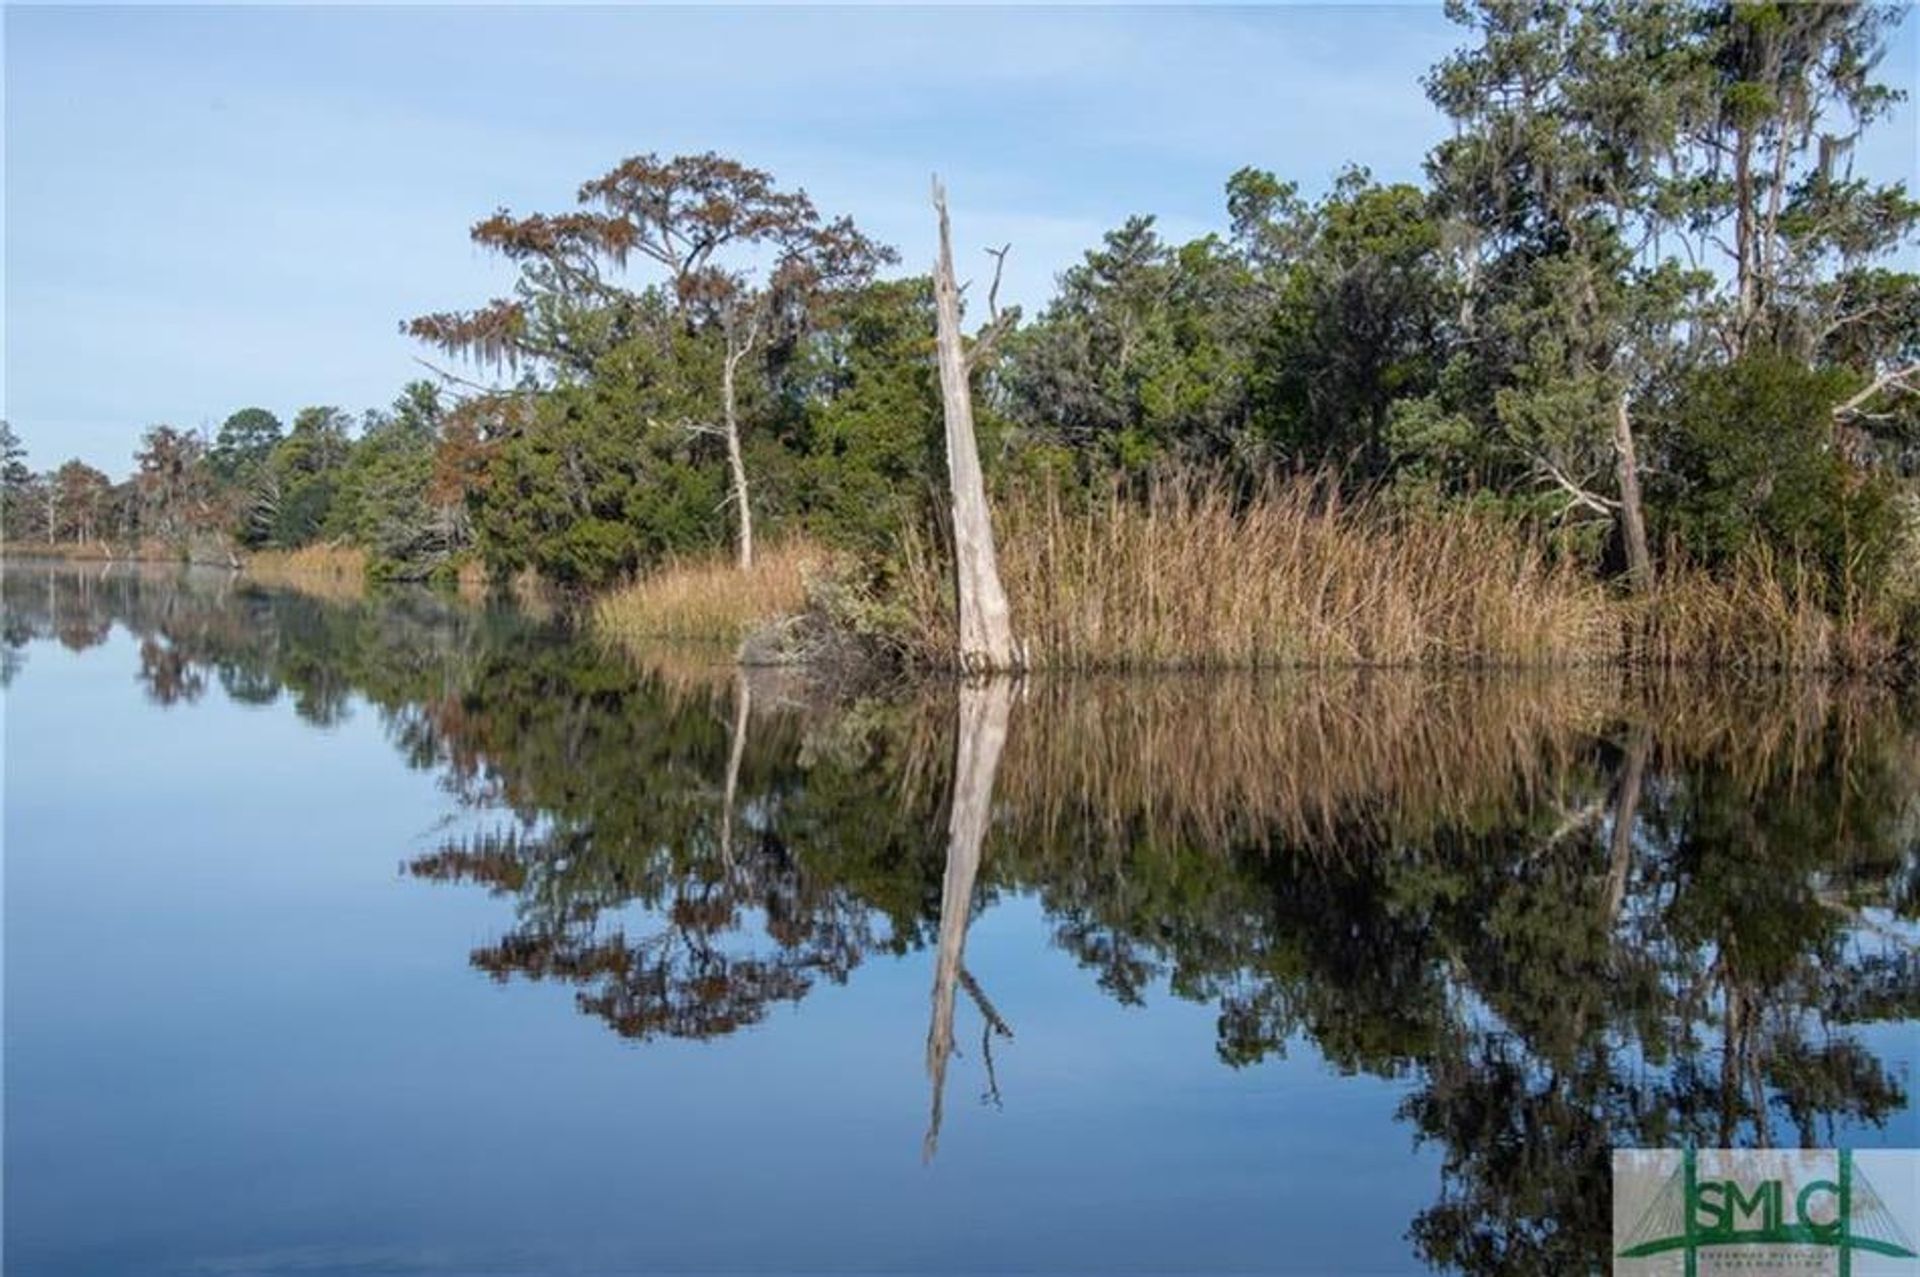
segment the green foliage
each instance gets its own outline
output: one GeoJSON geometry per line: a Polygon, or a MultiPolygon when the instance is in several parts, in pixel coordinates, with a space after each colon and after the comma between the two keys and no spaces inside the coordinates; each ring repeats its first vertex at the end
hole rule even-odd
{"type": "Polygon", "coordinates": [[[369,571],[378,578],[424,579],[440,569],[466,542],[465,510],[433,494],[435,455],[445,416],[438,389],[430,383],[417,381],[406,386],[389,411],[366,413],[362,433],[341,469],[325,532],[329,538],[352,541],[370,552],[369,571]]]}
{"type": "Polygon", "coordinates": [[[1729,364],[1700,370],[1684,383],[1661,441],[1665,461],[1656,490],[1656,507],[1668,533],[1699,560],[1722,566],[1756,544],[1815,566],[1830,593],[1830,605],[1845,606],[1876,591],[1887,578],[1903,532],[1888,481],[1857,473],[1836,450],[1833,407],[1851,383],[1845,369],[1812,369],[1789,356],[1763,350],[1729,364]]]}
{"type": "Polygon", "coordinates": [[[26,450],[18,435],[6,420],[0,418],[0,539],[24,539],[32,519],[32,500],[33,476],[25,462],[26,450]]]}
{"type": "Polygon", "coordinates": [[[329,527],[340,476],[350,454],[351,419],[336,407],[311,407],[300,410],[289,433],[270,450],[256,480],[250,540],[285,549],[298,548],[318,540],[329,527]]]}
{"type": "Polygon", "coordinates": [[[944,487],[941,410],[933,361],[933,323],[931,281],[921,278],[872,285],[847,302],[816,344],[813,392],[807,407],[796,479],[805,486],[806,526],[829,541],[858,550],[883,551],[894,543],[902,529],[923,524],[932,497],[944,487]]]}
{"type": "MultiPolygon", "coordinates": [[[[1170,243],[1150,216],[1131,216],[1060,277],[1057,294],[1030,323],[1010,313],[975,373],[983,460],[1005,502],[1149,491],[1154,472],[1183,466],[1227,476],[1236,519],[1275,469],[1338,470],[1346,498],[1376,490],[1396,510],[1462,506],[1526,519],[1555,556],[1609,564],[1627,547],[1636,585],[1656,579],[1629,513],[1643,488],[1657,534],[1717,570],[1754,546],[1813,570],[1836,610],[1907,587],[1888,478],[1920,472],[1920,275],[1893,267],[1920,220],[1906,185],[1857,178],[1848,157],[1899,96],[1877,78],[1894,14],[1867,4],[1570,5],[1448,0],[1465,40],[1422,83],[1452,129],[1429,154],[1425,182],[1384,184],[1349,166],[1320,191],[1251,165],[1226,181],[1223,234],[1170,243]]],[[[210,451],[179,431],[149,438],[132,491],[114,490],[99,519],[170,538],[220,522],[247,543],[295,548],[323,538],[357,543],[382,575],[425,577],[475,545],[496,574],[530,568],[565,584],[595,587],[731,540],[742,521],[725,439],[738,441],[760,541],[794,530],[852,553],[854,576],[905,589],[903,540],[938,545],[947,482],[927,280],[873,281],[892,253],[762,173],[713,154],[632,157],[583,187],[567,213],[489,216],[471,234],[518,269],[509,297],[410,321],[410,334],[511,381],[442,398],[419,382],[359,430],[336,408],[305,409],[284,436],[270,412],[246,407],[226,419],[210,451]]],[[[61,529],[59,484],[27,473],[8,442],[0,508],[9,528],[61,529]]]]}
{"type": "MultiPolygon", "coordinates": [[[[1289,241],[1296,245],[1293,257],[1272,279],[1278,297],[1260,332],[1252,391],[1258,432],[1288,458],[1312,465],[1346,465],[1362,478],[1378,477],[1390,468],[1395,444],[1391,431],[1394,404],[1427,394],[1435,385],[1449,290],[1441,254],[1441,230],[1425,194],[1411,185],[1379,186],[1362,170],[1348,170],[1336,181],[1333,191],[1312,210],[1294,209],[1291,231],[1264,225],[1255,231],[1261,242],[1289,241]]],[[[1402,436],[1403,448],[1417,438],[1402,436]]]]}
{"type": "Polygon", "coordinates": [[[283,437],[281,422],[270,411],[250,406],[232,413],[220,427],[209,455],[209,461],[216,476],[224,483],[247,484],[254,478],[283,437]]]}
{"type": "Polygon", "coordinates": [[[700,376],[716,357],[712,343],[682,332],[669,346],[644,338],[618,347],[600,362],[598,376],[580,384],[563,384],[539,397],[525,426],[500,442],[488,461],[485,481],[472,506],[479,549],[495,576],[531,567],[558,583],[603,586],[667,555],[710,549],[725,539],[726,477],[714,455],[718,441],[684,427],[706,382],[700,376]]]}
{"type": "Polygon", "coordinates": [[[1106,236],[1104,244],[1061,277],[1059,297],[1009,349],[1009,411],[1014,420],[1047,440],[1078,451],[1094,468],[1139,471],[1164,458],[1198,459],[1232,453],[1243,439],[1247,417],[1246,391],[1251,353],[1245,335],[1252,313],[1252,275],[1228,246],[1211,236],[1177,248],[1159,238],[1151,217],[1137,216],[1106,236]]]}

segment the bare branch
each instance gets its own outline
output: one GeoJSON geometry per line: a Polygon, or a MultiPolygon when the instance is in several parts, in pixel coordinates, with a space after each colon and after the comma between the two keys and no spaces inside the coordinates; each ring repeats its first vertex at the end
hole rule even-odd
{"type": "Polygon", "coordinates": [[[1013,314],[1002,314],[997,305],[997,297],[1002,278],[1005,260],[1011,248],[1010,242],[997,249],[983,250],[995,259],[995,267],[988,293],[989,323],[973,341],[967,355],[967,367],[971,371],[987,358],[1003,335],[1012,327],[1013,314]]]}
{"type": "Polygon", "coordinates": [[[493,396],[507,394],[528,393],[511,387],[505,388],[487,385],[467,378],[435,364],[424,357],[415,356],[413,360],[447,384],[464,387],[478,393],[493,396]]]}
{"type": "Polygon", "coordinates": [[[984,250],[994,258],[996,263],[988,295],[989,318],[991,322],[997,324],[999,320],[999,313],[997,305],[997,296],[1001,281],[1006,257],[1012,247],[1010,242],[997,249],[984,250]]]}
{"type": "Polygon", "coordinates": [[[990,1031],[999,1036],[1011,1039],[1014,1035],[1012,1030],[985,995],[972,974],[963,964],[958,971],[958,981],[975,1003],[990,1031]]]}
{"type": "Polygon", "coordinates": [[[1600,514],[1609,515],[1620,508],[1620,502],[1600,495],[1576,483],[1549,460],[1536,454],[1530,457],[1535,466],[1571,497],[1570,509],[1575,505],[1583,506],[1600,514]]]}
{"type": "Polygon", "coordinates": [[[1869,402],[1884,391],[1893,390],[1904,393],[1920,393],[1920,388],[1913,385],[1913,379],[1920,374],[1920,363],[1914,363],[1882,374],[1866,387],[1834,408],[1832,415],[1836,420],[1863,416],[1861,409],[1869,402]]]}

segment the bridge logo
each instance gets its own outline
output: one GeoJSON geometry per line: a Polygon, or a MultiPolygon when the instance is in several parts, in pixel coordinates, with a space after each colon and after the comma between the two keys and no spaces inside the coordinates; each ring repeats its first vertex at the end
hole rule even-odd
{"type": "Polygon", "coordinates": [[[1920,1255],[1912,1239],[1920,1224],[1920,1152],[1829,1150],[1616,1150],[1613,1157],[1615,1274],[1694,1276],[1705,1273],[1785,1272],[1860,1277],[1900,1274],[1920,1277],[1920,1255]]]}

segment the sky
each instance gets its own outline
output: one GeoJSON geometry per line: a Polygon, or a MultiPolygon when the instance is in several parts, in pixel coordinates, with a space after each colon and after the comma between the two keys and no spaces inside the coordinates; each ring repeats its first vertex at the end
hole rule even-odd
{"type": "MultiPolygon", "coordinates": [[[[1384,180],[1418,180],[1425,151],[1446,132],[1418,80],[1460,37],[1435,5],[1130,8],[23,7],[5,8],[5,267],[4,410],[38,470],[77,456],[119,477],[148,425],[214,428],[237,407],[263,405],[287,421],[301,405],[380,406],[423,369],[398,323],[411,315],[473,305],[511,289],[512,268],[471,246],[466,228],[493,210],[556,211],[571,206],[577,186],[631,154],[717,151],[769,171],[902,251],[901,272],[924,272],[933,256],[930,174],[948,183],[960,269],[989,273],[984,247],[1013,244],[1002,295],[1033,310],[1044,303],[1058,274],[1131,213],[1152,213],[1175,239],[1224,228],[1224,180],[1243,164],[1270,169],[1316,193],[1344,163],[1363,163],[1384,180]]],[[[1914,115],[1905,109],[1864,156],[1868,168],[1899,177],[1915,168],[1914,115]]],[[[1915,23],[1907,22],[1887,70],[1894,83],[1914,83],[1915,23]]]]}

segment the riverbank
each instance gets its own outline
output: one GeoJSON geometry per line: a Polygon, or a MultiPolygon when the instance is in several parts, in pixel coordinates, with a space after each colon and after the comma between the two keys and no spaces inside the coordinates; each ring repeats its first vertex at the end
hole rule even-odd
{"type": "Polygon", "coordinates": [[[156,538],[148,538],[137,542],[116,543],[102,539],[46,542],[17,540],[0,542],[0,561],[13,562],[37,560],[82,563],[189,563],[199,566],[232,567],[238,559],[221,538],[197,538],[185,544],[156,538]]]}

